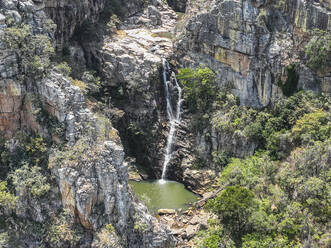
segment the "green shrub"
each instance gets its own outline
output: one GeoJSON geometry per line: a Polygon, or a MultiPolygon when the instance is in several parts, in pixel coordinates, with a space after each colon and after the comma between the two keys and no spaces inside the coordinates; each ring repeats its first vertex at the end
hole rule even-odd
{"type": "Polygon", "coordinates": [[[31,196],[35,198],[39,198],[45,195],[50,189],[50,185],[48,184],[47,177],[45,176],[41,173],[42,169],[41,168],[36,166],[30,167],[29,168],[28,164],[24,163],[23,166],[11,173],[9,177],[10,177],[15,188],[16,192],[28,192],[31,196]]]}
{"type": "Polygon", "coordinates": [[[207,67],[194,68],[196,69],[186,68],[180,69],[178,73],[178,78],[184,86],[184,97],[188,106],[189,110],[194,113],[199,112],[207,112],[212,106],[217,94],[216,78],[216,74],[212,70],[207,67]]]}
{"type": "Polygon", "coordinates": [[[213,151],[212,154],[212,158],[213,162],[216,166],[221,168],[225,166],[230,162],[231,154],[232,153],[227,152],[213,151]]]}
{"type": "Polygon", "coordinates": [[[14,209],[16,204],[17,199],[18,198],[10,193],[9,192],[7,188],[7,182],[5,181],[0,181],[0,207],[3,208],[8,209],[6,210],[14,209]]]}
{"type": "Polygon", "coordinates": [[[290,132],[283,129],[284,130],[273,132],[266,139],[266,149],[268,152],[271,158],[275,160],[280,160],[286,158],[289,154],[293,147],[293,140],[290,132]]]}
{"type": "Polygon", "coordinates": [[[298,119],[292,129],[293,134],[295,139],[301,143],[306,143],[319,140],[323,141],[330,137],[331,130],[330,123],[330,115],[325,112],[321,110],[317,110],[313,112],[304,115],[299,119],[298,119]]]}
{"type": "Polygon", "coordinates": [[[231,231],[232,236],[238,241],[242,235],[244,235],[247,227],[249,223],[249,219],[252,213],[256,207],[256,203],[254,197],[254,193],[250,190],[244,187],[238,186],[228,186],[225,190],[220,193],[215,199],[209,201],[206,206],[208,210],[209,209],[220,217],[222,223],[227,229],[231,231]]]}
{"type": "Polygon", "coordinates": [[[105,227],[106,230],[110,233],[114,233],[115,231],[115,229],[113,225],[111,224],[107,224],[105,227]]]}
{"type": "Polygon", "coordinates": [[[57,70],[61,73],[66,76],[69,76],[71,73],[71,68],[68,64],[67,62],[63,62],[59,64],[56,67],[57,70]]]}
{"type": "Polygon", "coordinates": [[[259,181],[260,175],[260,169],[267,160],[263,157],[252,156],[244,159],[233,158],[228,165],[222,172],[219,180],[221,184],[225,186],[230,185],[237,185],[246,186],[252,189],[259,181]]]}
{"type": "Polygon", "coordinates": [[[307,62],[309,66],[315,70],[322,72],[326,72],[330,69],[331,65],[331,36],[330,32],[316,29],[318,30],[313,30],[313,36],[305,48],[305,53],[307,57],[308,61],[307,62]]]}
{"type": "Polygon", "coordinates": [[[31,161],[32,164],[37,165],[42,165],[46,163],[47,159],[47,144],[42,137],[38,137],[34,138],[30,137],[24,144],[24,146],[27,158],[31,161]]]}
{"type": "Polygon", "coordinates": [[[274,237],[271,235],[262,235],[258,233],[254,233],[252,234],[248,234],[243,237],[243,239],[242,248],[298,248],[302,247],[302,243],[301,245],[300,242],[296,241],[289,241],[287,237],[281,235],[274,237]]]}
{"type": "Polygon", "coordinates": [[[75,223],[75,217],[71,214],[70,210],[64,210],[64,212],[60,215],[57,217],[56,215],[48,227],[47,231],[47,235],[46,239],[51,246],[52,247],[54,247],[59,248],[68,246],[71,247],[76,247],[78,242],[81,238],[80,229],[75,223]]]}
{"type": "Polygon", "coordinates": [[[110,33],[112,33],[116,32],[117,28],[118,30],[118,26],[120,23],[120,19],[116,16],[118,15],[113,14],[110,18],[109,22],[107,24],[107,28],[110,33]]]}
{"type": "Polygon", "coordinates": [[[10,238],[7,232],[1,232],[0,235],[0,246],[1,248],[5,248],[10,247],[9,244],[9,240],[10,238]]]}
{"type": "Polygon", "coordinates": [[[18,67],[21,73],[29,77],[38,78],[43,77],[50,65],[50,58],[54,53],[54,49],[49,37],[41,34],[33,35],[28,25],[21,25],[21,26],[5,28],[4,33],[4,41],[8,49],[14,50],[18,57],[18,67]]]}

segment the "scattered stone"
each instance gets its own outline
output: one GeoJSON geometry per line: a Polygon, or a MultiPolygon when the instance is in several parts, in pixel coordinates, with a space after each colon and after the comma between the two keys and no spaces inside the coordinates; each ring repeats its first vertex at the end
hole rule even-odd
{"type": "Polygon", "coordinates": [[[173,209],[159,209],[158,211],[158,215],[172,215],[176,214],[176,211],[173,209]]]}

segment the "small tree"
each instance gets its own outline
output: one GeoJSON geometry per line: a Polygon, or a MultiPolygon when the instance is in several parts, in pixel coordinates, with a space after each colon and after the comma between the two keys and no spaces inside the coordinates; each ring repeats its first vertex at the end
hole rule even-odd
{"type": "Polygon", "coordinates": [[[218,215],[221,219],[221,223],[229,230],[236,241],[240,241],[241,236],[245,235],[249,221],[250,216],[256,207],[256,204],[254,198],[254,193],[250,190],[244,187],[238,186],[229,186],[221,193],[214,199],[209,201],[207,204],[207,208],[218,215]]]}
{"type": "Polygon", "coordinates": [[[178,79],[180,79],[182,84],[184,85],[185,99],[191,112],[206,112],[211,108],[212,104],[216,97],[217,92],[216,87],[216,75],[210,68],[206,67],[194,68],[196,69],[186,68],[180,69],[178,73],[178,79]]]}

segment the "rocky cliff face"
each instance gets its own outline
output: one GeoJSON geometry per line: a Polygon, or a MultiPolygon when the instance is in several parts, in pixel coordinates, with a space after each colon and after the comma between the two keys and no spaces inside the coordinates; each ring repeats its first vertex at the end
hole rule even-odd
{"type": "Polygon", "coordinates": [[[145,3],[143,0],[128,0],[130,1],[116,0],[109,1],[103,0],[96,0],[98,1],[91,0],[77,1],[63,0],[59,1],[49,0],[42,0],[38,1],[35,1],[35,4],[43,8],[48,15],[54,22],[57,26],[55,37],[57,41],[57,49],[60,50],[69,45],[69,41],[76,29],[85,23],[96,23],[104,12],[106,15],[114,11],[123,16],[130,16],[142,11],[145,3]]]}
{"type": "MultiPolygon", "coordinates": [[[[28,200],[27,191],[17,191],[16,195],[20,196],[16,213],[21,218],[28,219],[46,225],[45,220],[52,217],[57,212],[66,209],[75,217],[87,233],[92,233],[93,240],[87,239],[82,247],[89,247],[93,241],[93,247],[101,247],[99,231],[107,224],[111,224],[114,228],[112,235],[118,238],[118,247],[168,247],[175,244],[165,226],[160,225],[155,218],[150,215],[144,206],[136,202],[130,191],[128,184],[127,166],[124,162],[124,153],[117,131],[105,117],[95,114],[87,107],[85,96],[80,88],[71,84],[71,81],[58,70],[54,70],[50,60],[54,46],[62,47],[69,39],[76,26],[85,20],[95,21],[104,5],[102,1],[69,2],[35,1],[1,1],[1,18],[0,37],[1,55],[0,102],[1,106],[0,129],[9,140],[19,131],[32,132],[54,141],[54,147],[50,153],[48,168],[57,183],[54,187],[52,197],[40,201],[28,200]],[[54,18],[58,26],[55,33],[54,24],[48,17],[54,18]],[[55,121],[55,126],[43,121],[51,119],[55,121]],[[48,45],[47,49],[43,47],[41,41],[48,45]],[[44,62],[49,62],[46,67],[44,62]]],[[[38,242],[29,237],[30,248],[45,244],[43,240],[38,242]]],[[[23,243],[26,237],[20,236],[16,239],[23,243]]]]}
{"type": "Polygon", "coordinates": [[[279,80],[287,77],[285,67],[292,64],[297,64],[296,71],[300,76],[300,84],[298,88],[320,90],[313,82],[320,79],[322,88],[329,83],[329,75],[320,77],[304,65],[304,59],[302,55],[302,43],[308,38],[303,35],[316,28],[330,31],[330,12],[328,2],[312,1],[282,1],[278,2],[270,1],[210,1],[198,2],[192,1],[189,5],[185,28],[177,44],[177,54],[179,59],[184,66],[197,65],[196,60],[207,65],[217,72],[219,85],[228,85],[233,88],[233,92],[239,97],[242,104],[255,107],[261,107],[266,106],[282,94],[278,86],[279,80]]]}
{"type": "MultiPolygon", "coordinates": [[[[265,107],[271,104],[278,98],[284,97],[280,86],[290,77],[288,67],[294,64],[295,74],[299,76],[297,89],[308,89],[320,92],[329,92],[330,78],[330,72],[317,72],[308,67],[306,62],[307,58],[304,53],[304,47],[310,39],[313,30],[318,29],[330,32],[330,1],[238,1],[224,0],[210,1],[188,1],[184,18],[177,26],[177,40],[175,44],[175,54],[180,66],[185,67],[199,66],[203,64],[211,68],[217,73],[217,81],[220,87],[229,88],[239,99],[241,104],[257,108],[265,107]]],[[[210,126],[194,135],[195,139],[191,141],[191,151],[195,149],[197,155],[210,161],[209,155],[214,151],[230,152],[239,157],[243,157],[254,152],[256,147],[255,143],[243,137],[225,133],[216,133],[210,126]]],[[[177,164],[182,161],[180,168],[184,170],[183,175],[187,178],[194,174],[185,172],[187,161],[180,159],[177,164]]],[[[187,149],[179,148],[182,152],[187,149]]]]}

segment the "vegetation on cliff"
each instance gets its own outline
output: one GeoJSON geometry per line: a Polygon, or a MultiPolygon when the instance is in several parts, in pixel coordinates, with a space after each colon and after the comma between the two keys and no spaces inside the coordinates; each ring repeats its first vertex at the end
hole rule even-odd
{"type": "MultiPolygon", "coordinates": [[[[212,126],[220,135],[228,133],[238,133],[257,145],[254,154],[243,158],[235,158],[236,154],[225,154],[221,151],[212,150],[213,162],[220,171],[219,186],[223,189],[216,198],[211,200],[206,204],[206,208],[217,215],[217,219],[210,222],[209,229],[200,233],[196,240],[198,246],[210,248],[225,247],[300,247],[307,245],[314,247],[328,247],[331,241],[328,224],[331,213],[331,198],[330,175],[331,155],[330,98],[326,95],[318,95],[312,92],[299,92],[288,98],[279,100],[265,109],[258,110],[240,105],[237,99],[231,94],[224,90],[213,94],[213,100],[206,112],[212,116],[208,121],[207,128],[212,126]]],[[[189,101],[194,103],[195,99],[200,94],[193,94],[189,91],[185,91],[186,97],[194,97],[189,101]]],[[[198,106],[193,104],[194,108],[192,112],[199,111],[198,106]]],[[[185,74],[190,74],[189,69],[185,69],[185,74]]],[[[194,90],[199,93],[199,88],[194,90]]]]}

